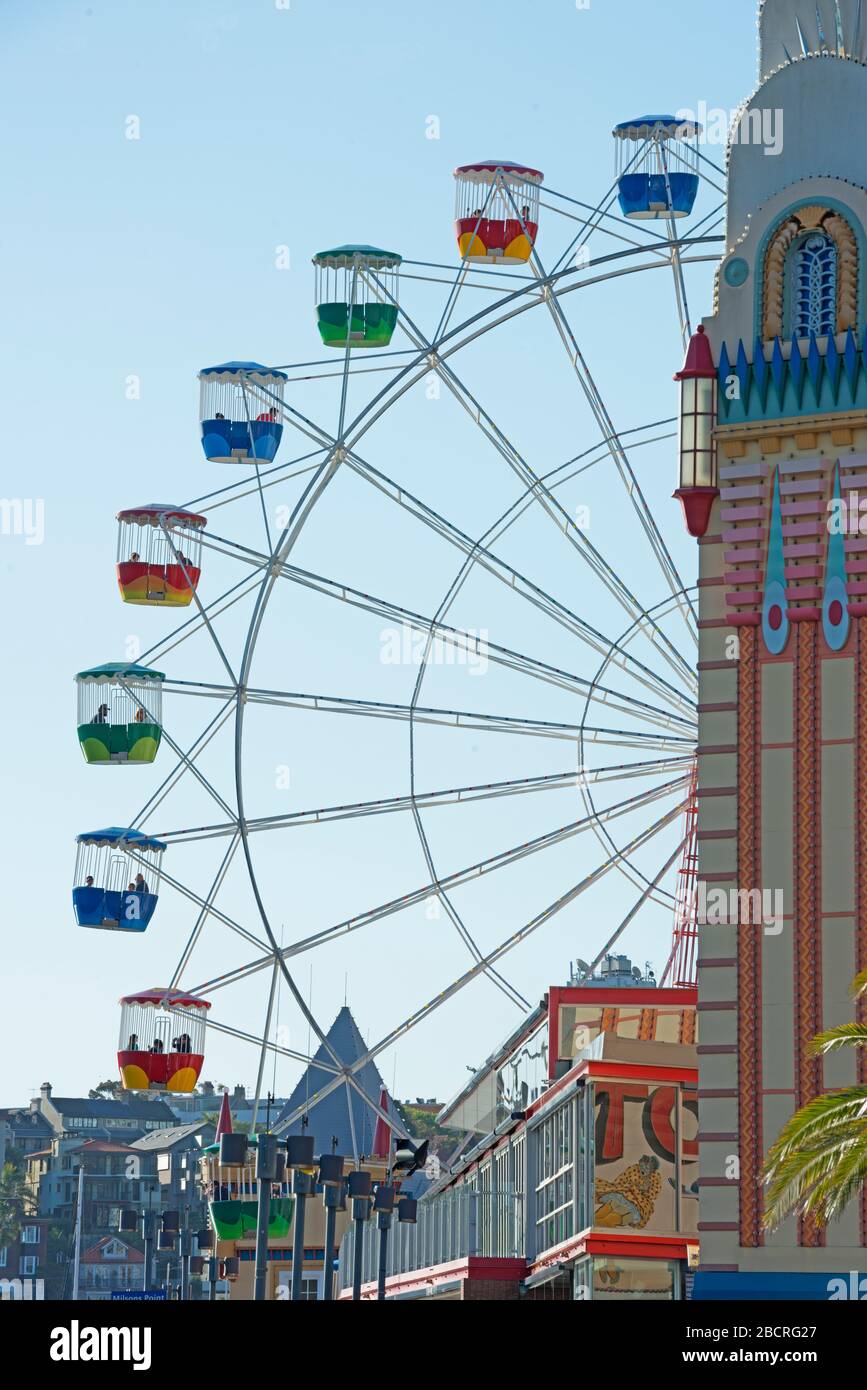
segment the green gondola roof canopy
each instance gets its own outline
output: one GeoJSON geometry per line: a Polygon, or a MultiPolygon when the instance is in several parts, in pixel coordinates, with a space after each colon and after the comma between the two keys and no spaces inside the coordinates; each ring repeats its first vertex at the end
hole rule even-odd
{"type": "Polygon", "coordinates": [[[286,373],[278,369],[266,366],[254,361],[231,360],[224,363],[200,369],[199,379],[206,377],[226,377],[257,376],[286,381],[288,378],[286,373]]]}
{"type": "Polygon", "coordinates": [[[348,244],[333,249],[317,252],[313,259],[313,264],[321,267],[337,269],[350,268],[357,264],[363,264],[369,268],[376,269],[393,268],[402,264],[402,257],[397,253],[368,245],[356,245],[348,244]]]}
{"type": "Polygon", "coordinates": [[[80,833],[76,837],[76,843],[100,846],[110,846],[121,847],[128,844],[133,849],[146,851],[151,850],[157,852],[165,850],[167,846],[164,842],[131,828],[111,827],[103,829],[80,833]]]}
{"type": "Polygon", "coordinates": [[[118,522],[158,525],[162,519],[194,527],[204,527],[208,523],[204,516],[170,504],[149,503],[141,506],[121,510],[115,515],[118,522]]]}
{"type": "Polygon", "coordinates": [[[78,683],[119,683],[121,679],[146,680],[160,682],[165,681],[165,673],[133,663],[117,662],[108,662],[76,673],[74,680],[78,683]]]}

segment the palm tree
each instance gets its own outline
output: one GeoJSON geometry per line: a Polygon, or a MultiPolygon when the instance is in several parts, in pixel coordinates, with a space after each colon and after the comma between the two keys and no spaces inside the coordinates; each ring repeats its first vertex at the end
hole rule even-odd
{"type": "MultiPolygon", "coordinates": [[[[867,1179],[867,1085],[854,1085],[816,1097],[793,1115],[768,1153],[763,1173],[768,1189],[764,1219],[765,1227],[777,1227],[789,1214],[810,1215],[820,1227],[839,1217],[849,1202],[856,1196],[867,1179]]],[[[867,1023],[854,1021],[826,1031],[815,1037],[811,1049],[818,1055],[827,1055],[846,1047],[867,1047],[867,1023]]],[[[867,996],[867,970],[855,979],[852,992],[856,998],[867,996]]]]}
{"type": "Polygon", "coordinates": [[[0,1248],[13,1243],[18,1238],[24,1217],[32,1212],[33,1204],[31,1195],[26,1185],[26,1180],[22,1171],[11,1163],[7,1163],[0,1173],[0,1248]]]}

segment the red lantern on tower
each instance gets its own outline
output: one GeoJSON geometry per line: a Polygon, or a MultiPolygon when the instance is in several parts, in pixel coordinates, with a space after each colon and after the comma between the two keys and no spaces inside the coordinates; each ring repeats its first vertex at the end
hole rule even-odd
{"type": "Polygon", "coordinates": [[[680,484],[674,495],[680,500],[688,531],[693,537],[700,538],[706,534],[714,499],[719,495],[717,468],[716,444],[713,433],[717,416],[717,375],[709,342],[702,324],[690,339],[683,369],[674,376],[681,386],[679,442],[680,470],[680,484]]]}

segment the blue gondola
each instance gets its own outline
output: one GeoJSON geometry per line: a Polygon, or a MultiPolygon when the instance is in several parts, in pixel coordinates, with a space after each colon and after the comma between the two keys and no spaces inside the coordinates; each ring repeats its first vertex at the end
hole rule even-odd
{"type": "Polygon", "coordinates": [[[232,361],[201,370],[198,377],[200,384],[200,420],[203,451],[210,462],[265,464],[274,460],[282,437],[283,394],[287,374],[255,362],[232,361]]]}
{"type": "Polygon", "coordinates": [[[72,893],[74,912],[79,926],[101,929],[144,932],[157,906],[162,857],[166,844],[131,828],[112,827],[78,834],[74,887],[72,893]]]}
{"type": "Polygon", "coordinates": [[[624,216],[633,220],[687,217],[692,211],[699,185],[697,143],[702,128],[695,122],[668,115],[651,115],[620,123],[613,131],[617,153],[617,175],[619,203],[624,216]]]}

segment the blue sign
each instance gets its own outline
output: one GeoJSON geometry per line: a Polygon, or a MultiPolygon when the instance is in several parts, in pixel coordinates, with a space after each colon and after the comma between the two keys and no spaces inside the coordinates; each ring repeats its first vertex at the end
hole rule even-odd
{"type": "Polygon", "coordinates": [[[111,1300],[130,1301],[166,1301],[166,1290],[111,1290],[111,1300]]]}

